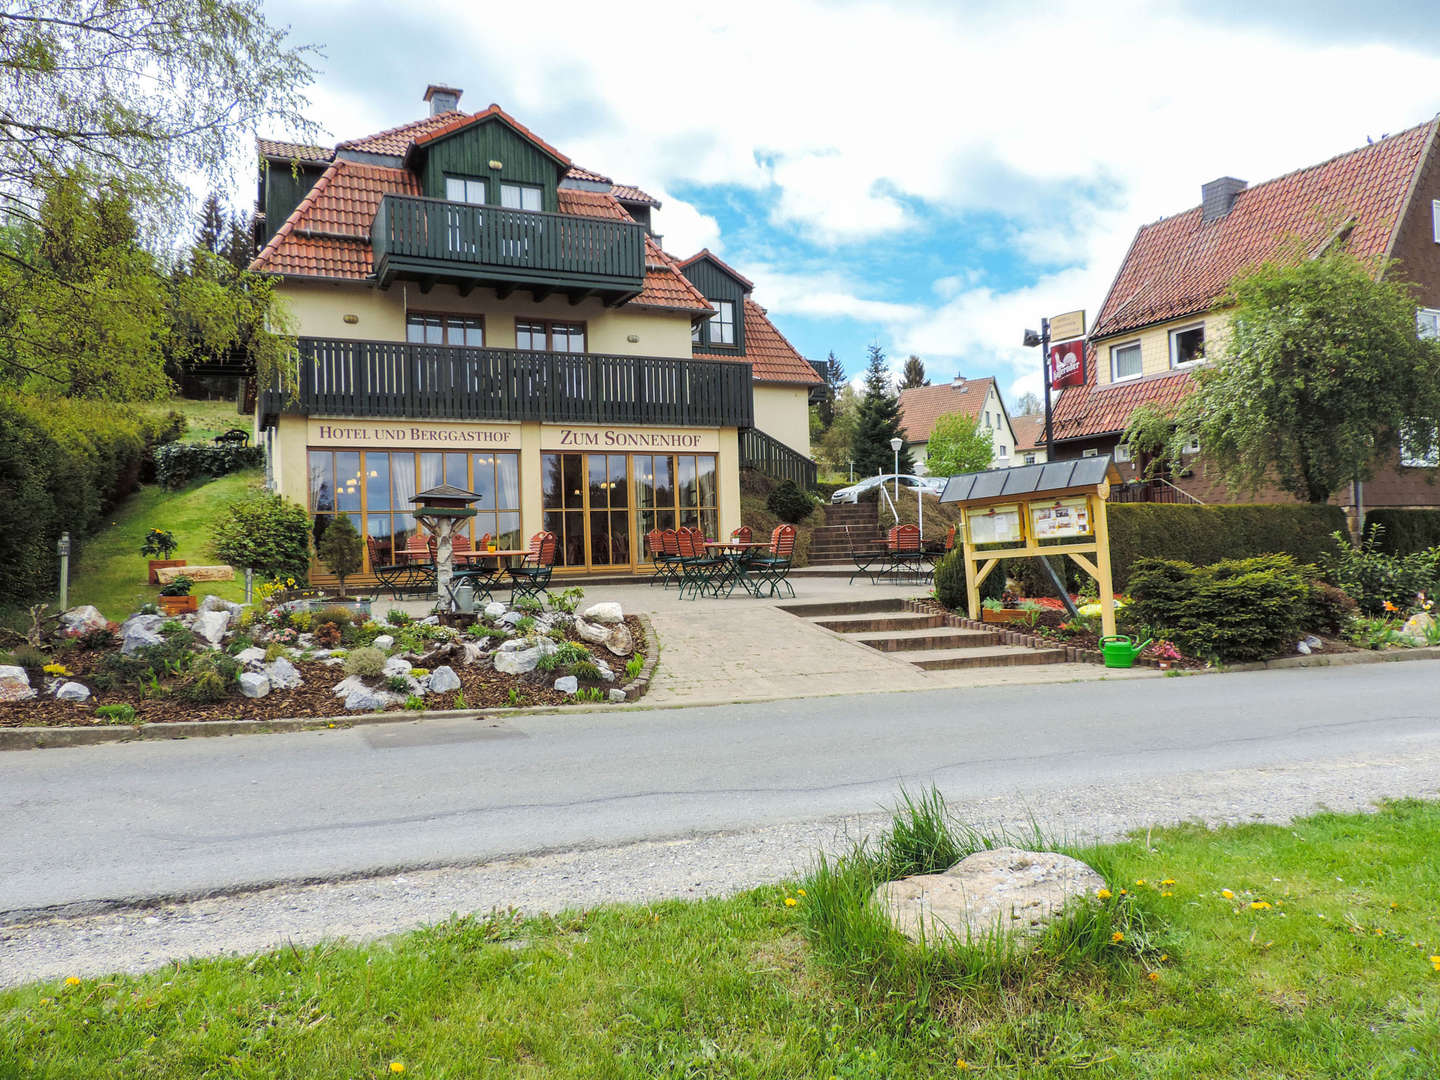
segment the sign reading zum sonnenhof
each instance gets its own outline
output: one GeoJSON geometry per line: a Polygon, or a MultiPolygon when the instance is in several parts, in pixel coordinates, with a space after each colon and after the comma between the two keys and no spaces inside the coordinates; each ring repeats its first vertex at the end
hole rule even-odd
{"type": "Polygon", "coordinates": [[[408,422],[403,420],[369,421],[311,419],[308,424],[307,441],[310,446],[379,447],[423,447],[457,449],[520,448],[520,425],[487,425],[408,422]]]}
{"type": "Polygon", "coordinates": [[[541,448],[547,451],[652,452],[668,452],[715,453],[720,448],[718,431],[677,428],[663,428],[543,425],[541,437],[541,448]]]}

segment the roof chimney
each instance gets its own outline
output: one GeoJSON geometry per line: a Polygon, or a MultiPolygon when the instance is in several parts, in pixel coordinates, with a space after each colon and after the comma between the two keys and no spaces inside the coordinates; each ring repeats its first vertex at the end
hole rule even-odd
{"type": "Polygon", "coordinates": [[[1202,185],[1202,223],[1207,223],[1224,217],[1230,212],[1239,193],[1246,189],[1247,182],[1231,177],[1223,177],[1202,185]]]}
{"type": "Polygon", "coordinates": [[[957,373],[953,378],[952,385],[953,390],[965,391],[967,379],[961,374],[957,373]]]}
{"type": "Polygon", "coordinates": [[[458,103],[463,91],[458,89],[439,84],[431,84],[425,89],[424,100],[430,104],[432,116],[446,112],[458,110],[458,103]]]}

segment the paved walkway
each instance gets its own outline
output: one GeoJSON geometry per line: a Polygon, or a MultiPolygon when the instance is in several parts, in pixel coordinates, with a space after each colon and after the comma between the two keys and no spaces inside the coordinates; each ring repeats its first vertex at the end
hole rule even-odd
{"type": "MultiPolygon", "coordinates": [[[[1065,664],[931,671],[918,670],[899,653],[883,653],[779,610],[781,604],[918,597],[926,594],[924,586],[857,583],[851,586],[844,577],[795,577],[795,600],[756,599],[738,594],[725,599],[680,600],[676,591],[642,583],[585,587],[584,605],[601,601],[618,601],[627,613],[647,613],[661,642],[660,664],[645,703],[654,706],[701,705],[847,694],[1160,677],[1153,669],[1114,671],[1092,664],[1065,664]]],[[[414,614],[428,610],[429,603],[409,601],[399,605],[414,614]]],[[[392,604],[388,600],[375,604],[378,614],[392,604]]]]}

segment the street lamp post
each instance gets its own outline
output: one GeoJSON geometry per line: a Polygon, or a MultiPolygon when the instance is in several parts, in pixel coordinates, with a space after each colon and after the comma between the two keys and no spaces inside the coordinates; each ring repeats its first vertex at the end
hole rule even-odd
{"type": "Polygon", "coordinates": [[[894,456],[894,471],[893,486],[894,500],[898,506],[898,453],[903,444],[903,440],[898,437],[890,439],[890,443],[894,456]]]}
{"type": "Polygon", "coordinates": [[[1044,386],[1046,459],[1050,461],[1054,459],[1051,402],[1050,341],[1050,327],[1047,319],[1042,319],[1040,333],[1028,329],[1024,331],[1023,346],[1028,347],[1039,346],[1041,350],[1042,368],[1042,377],[1044,386]]]}

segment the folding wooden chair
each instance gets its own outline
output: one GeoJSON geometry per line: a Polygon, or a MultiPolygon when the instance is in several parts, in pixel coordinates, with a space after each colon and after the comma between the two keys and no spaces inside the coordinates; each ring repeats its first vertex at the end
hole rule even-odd
{"type": "Polygon", "coordinates": [[[762,588],[766,588],[771,596],[779,596],[780,586],[786,588],[793,599],[795,594],[792,586],[787,579],[792,563],[796,534],[795,526],[788,524],[783,524],[773,529],[769,552],[756,557],[750,562],[750,575],[756,586],[755,595],[759,595],[762,588]]]}
{"type": "Polygon", "coordinates": [[[512,583],[512,600],[525,596],[538,598],[543,594],[548,598],[548,589],[558,548],[558,540],[555,534],[550,532],[539,532],[530,537],[529,552],[518,567],[510,567],[507,571],[512,583]]]}
{"type": "Polygon", "coordinates": [[[716,593],[716,578],[724,566],[723,559],[708,555],[703,545],[703,533],[683,527],[676,532],[680,556],[680,567],[682,575],[680,586],[680,595],[683,599],[688,588],[696,599],[703,593],[716,593]]]}

